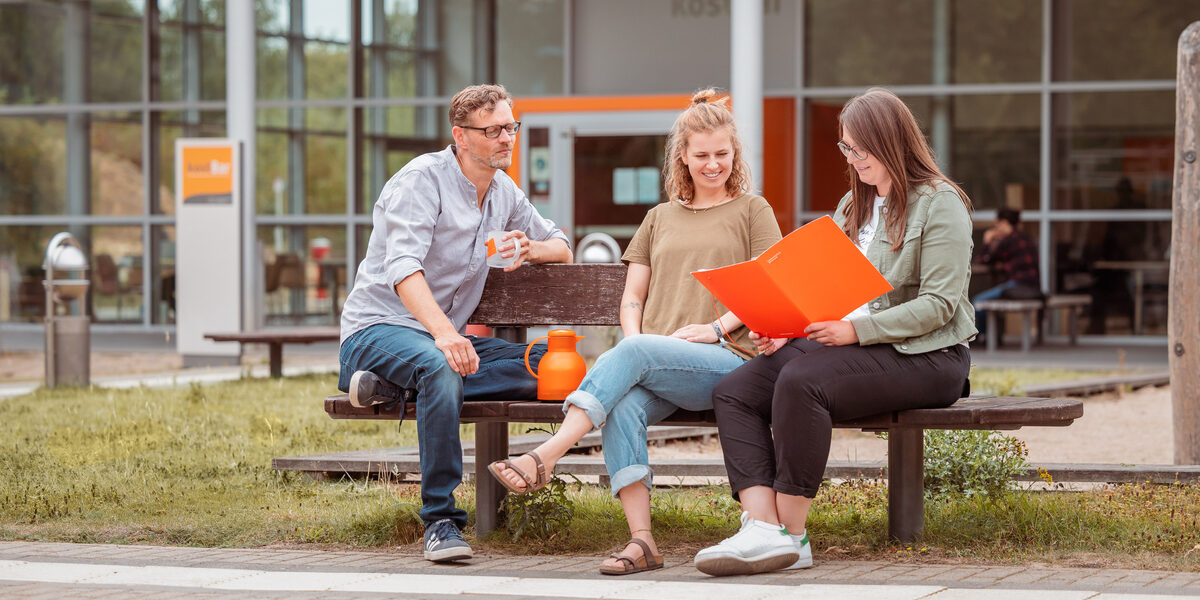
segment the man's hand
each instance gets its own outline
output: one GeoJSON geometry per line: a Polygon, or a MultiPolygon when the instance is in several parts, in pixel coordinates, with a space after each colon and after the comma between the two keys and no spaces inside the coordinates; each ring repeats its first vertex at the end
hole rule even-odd
{"type": "Polygon", "coordinates": [[[519,243],[520,247],[519,256],[515,263],[511,266],[503,268],[507,272],[515,270],[521,266],[524,262],[532,260],[532,253],[531,242],[524,232],[520,230],[514,230],[506,233],[501,239],[502,245],[497,249],[501,257],[506,259],[510,259],[514,256],[515,244],[519,243]]]}
{"type": "Polygon", "coordinates": [[[711,324],[689,324],[676,330],[670,336],[680,338],[690,342],[703,343],[715,343],[719,341],[716,334],[711,324]]]}
{"type": "Polygon", "coordinates": [[[749,336],[754,343],[758,352],[766,356],[771,355],[788,342],[788,338],[772,338],[760,335],[752,331],[749,336]]]}
{"type": "Polygon", "coordinates": [[[451,368],[457,373],[464,376],[476,373],[479,365],[479,359],[470,340],[456,332],[442,335],[435,337],[435,346],[444,353],[447,361],[451,368]]]}
{"type": "Polygon", "coordinates": [[[858,343],[859,339],[853,325],[847,321],[838,320],[818,322],[810,324],[805,330],[808,339],[826,346],[844,346],[858,343]]]}

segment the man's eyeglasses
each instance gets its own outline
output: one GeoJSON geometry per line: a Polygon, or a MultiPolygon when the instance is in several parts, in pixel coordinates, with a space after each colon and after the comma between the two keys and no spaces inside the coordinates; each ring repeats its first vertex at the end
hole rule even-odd
{"type": "Polygon", "coordinates": [[[848,157],[852,155],[859,160],[866,160],[868,156],[867,152],[848,145],[841,141],[837,141],[837,145],[844,156],[848,157]]]}
{"type": "Polygon", "coordinates": [[[489,139],[495,139],[499,137],[502,130],[514,136],[519,130],[521,125],[521,121],[515,121],[504,125],[493,125],[486,127],[479,127],[463,125],[460,128],[482,131],[484,136],[489,139]]]}

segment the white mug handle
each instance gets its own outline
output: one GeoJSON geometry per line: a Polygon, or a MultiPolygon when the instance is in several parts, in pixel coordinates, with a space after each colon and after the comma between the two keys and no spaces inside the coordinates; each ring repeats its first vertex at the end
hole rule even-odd
{"type": "Polygon", "coordinates": [[[511,240],[514,244],[514,255],[510,264],[511,267],[517,265],[520,258],[521,243],[519,238],[514,238],[511,240]]]}

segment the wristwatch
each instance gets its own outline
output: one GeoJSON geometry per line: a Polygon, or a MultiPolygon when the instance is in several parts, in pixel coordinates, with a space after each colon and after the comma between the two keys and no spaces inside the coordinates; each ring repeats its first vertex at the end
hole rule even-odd
{"type": "Polygon", "coordinates": [[[720,327],[716,321],[710,323],[710,324],[714,331],[716,335],[717,339],[717,343],[724,345],[724,341],[722,338],[722,332],[720,327]]]}

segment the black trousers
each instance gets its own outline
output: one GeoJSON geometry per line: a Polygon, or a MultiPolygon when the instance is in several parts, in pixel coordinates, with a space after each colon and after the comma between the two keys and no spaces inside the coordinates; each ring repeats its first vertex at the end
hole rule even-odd
{"type": "Polygon", "coordinates": [[[724,457],[734,497],[745,488],[763,485],[785,494],[815,498],[828,460],[833,422],[900,410],[949,406],[962,396],[970,366],[969,350],[961,345],[916,355],[901,354],[888,344],[827,347],[803,338],[792,340],[770,356],[757,356],[722,379],[714,389],[713,400],[724,457]]]}

